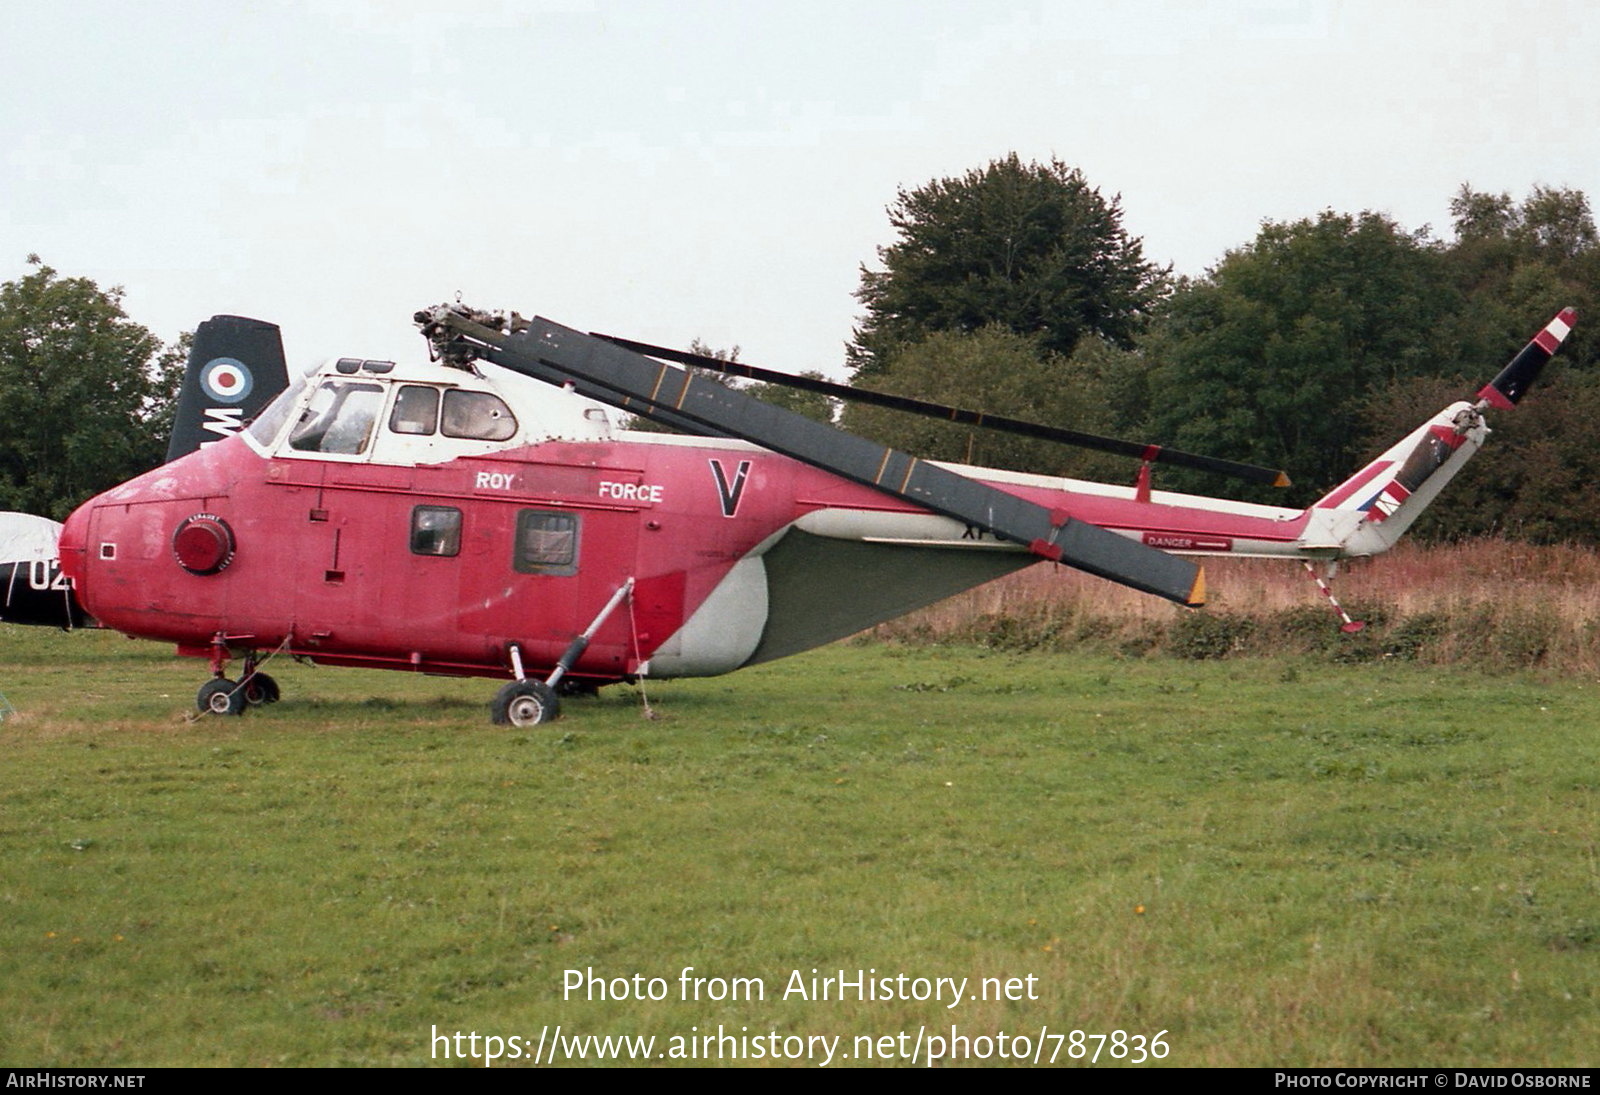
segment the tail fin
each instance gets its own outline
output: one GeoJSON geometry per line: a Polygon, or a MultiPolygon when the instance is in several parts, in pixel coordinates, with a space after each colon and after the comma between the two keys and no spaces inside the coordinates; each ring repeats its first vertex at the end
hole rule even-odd
{"type": "Polygon", "coordinates": [[[237,432],[289,384],[279,327],[274,324],[238,316],[217,315],[199,325],[192,343],[166,457],[169,462],[237,432]]]}
{"type": "Polygon", "coordinates": [[[1305,545],[1318,548],[1338,547],[1344,555],[1372,555],[1392,547],[1474,454],[1490,432],[1483,420],[1484,410],[1513,408],[1569,333],[1576,320],[1574,309],[1566,308],[1550,321],[1479,394],[1477,403],[1458,402],[1447,407],[1313,505],[1308,529],[1320,542],[1305,545]]]}

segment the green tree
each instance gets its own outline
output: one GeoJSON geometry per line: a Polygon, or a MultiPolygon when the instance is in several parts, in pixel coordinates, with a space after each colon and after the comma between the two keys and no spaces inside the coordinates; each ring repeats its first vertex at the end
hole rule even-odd
{"type": "Polygon", "coordinates": [[[848,352],[858,380],[883,372],[892,354],[937,332],[972,332],[994,323],[1036,341],[1040,349],[1067,358],[1086,335],[1127,347],[1165,288],[1167,271],[1145,260],[1141,242],[1123,229],[1120,198],[1105,199],[1077,170],[1059,161],[1023,163],[1014,153],[959,177],[935,180],[915,190],[902,189],[888,211],[897,241],[877,251],[883,270],[862,269],[858,297],[866,311],[848,352]]]}
{"type": "Polygon", "coordinates": [[[0,507],[61,518],[88,497],[162,462],[181,363],[175,352],[164,354],[159,339],[124,314],[121,288],[103,290],[87,278],[62,278],[35,255],[28,258],[34,272],[0,286],[0,507]]]}
{"type": "MultiPolygon", "coordinates": [[[[1151,364],[1149,436],[1180,448],[1287,469],[1296,481],[1295,496],[1273,498],[1278,502],[1309,501],[1354,469],[1364,442],[1362,401],[1373,388],[1396,380],[1454,370],[1460,358],[1455,322],[1460,296],[1451,286],[1442,248],[1421,232],[1409,232],[1379,213],[1337,214],[1329,211],[1312,220],[1266,224],[1250,245],[1231,252],[1204,278],[1179,286],[1143,348],[1151,364]]],[[[1221,484],[1190,481],[1190,486],[1214,490],[1221,484]]]]}
{"type": "Polygon", "coordinates": [[[1368,454],[1375,454],[1426,415],[1454,400],[1471,397],[1561,306],[1575,306],[1580,321],[1536,388],[1511,412],[1489,412],[1493,432],[1484,449],[1422,519],[1415,532],[1424,538],[1451,539],[1474,535],[1499,535],[1538,542],[1569,540],[1600,541],[1600,495],[1589,488],[1600,469],[1589,426],[1600,413],[1600,379],[1591,367],[1600,359],[1600,334],[1592,320],[1600,314],[1600,241],[1587,197],[1579,190],[1537,186],[1519,203],[1507,193],[1481,193],[1464,184],[1450,203],[1455,237],[1445,256],[1452,278],[1466,299],[1457,325],[1461,354],[1444,380],[1427,377],[1397,381],[1371,394],[1366,415],[1368,454]]]}
{"type": "Polygon", "coordinates": [[[1497,358],[1522,346],[1533,328],[1565,305],[1576,307],[1581,320],[1561,357],[1564,362],[1584,367],[1600,360],[1600,330],[1590,320],[1600,312],[1600,242],[1587,196],[1580,190],[1535,185],[1525,200],[1517,204],[1508,193],[1492,194],[1477,192],[1464,183],[1450,203],[1456,239],[1447,252],[1453,278],[1469,299],[1462,318],[1463,347],[1471,361],[1497,358]]]}
{"type": "MultiPolygon", "coordinates": [[[[1098,434],[1116,431],[1115,410],[1123,396],[1116,384],[1135,373],[1119,360],[1122,352],[1086,343],[1070,361],[1040,348],[1036,340],[995,324],[970,332],[935,332],[919,342],[899,348],[870,386],[875,390],[1098,434]]],[[[1087,453],[1063,445],[876,407],[850,403],[843,412],[844,428],[925,458],[1047,474],[1131,480],[1136,470],[1126,459],[1087,453]]]]}

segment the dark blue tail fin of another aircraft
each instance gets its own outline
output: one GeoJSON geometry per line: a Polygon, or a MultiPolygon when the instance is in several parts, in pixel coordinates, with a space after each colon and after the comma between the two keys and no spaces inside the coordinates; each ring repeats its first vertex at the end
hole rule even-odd
{"type": "Polygon", "coordinates": [[[200,324],[194,335],[166,457],[169,462],[237,432],[289,384],[279,327],[273,324],[245,317],[218,315],[200,324]]]}

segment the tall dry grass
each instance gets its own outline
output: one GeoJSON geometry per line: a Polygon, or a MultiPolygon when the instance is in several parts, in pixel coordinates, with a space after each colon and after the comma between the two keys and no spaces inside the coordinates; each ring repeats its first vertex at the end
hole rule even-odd
{"type": "Polygon", "coordinates": [[[1403,544],[1384,556],[1342,564],[1330,585],[1350,613],[1370,626],[1357,636],[1341,635],[1337,617],[1301,564],[1295,561],[1217,558],[1205,561],[1209,605],[1197,614],[1064,567],[1036,566],[876,629],[877,637],[903,641],[962,642],[1017,649],[1092,647],[1134,655],[1160,652],[1198,658],[1280,652],[1315,654],[1346,661],[1391,658],[1509,668],[1539,666],[1600,675],[1600,552],[1577,545],[1540,546],[1493,539],[1446,545],[1403,544]]]}

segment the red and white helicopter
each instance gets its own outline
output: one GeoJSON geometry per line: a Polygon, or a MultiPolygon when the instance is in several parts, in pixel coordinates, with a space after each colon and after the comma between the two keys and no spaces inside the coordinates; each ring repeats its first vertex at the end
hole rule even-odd
{"type": "MultiPolygon", "coordinates": [[[[279,695],[260,664],[277,651],[327,664],[510,678],[490,705],[495,722],[530,726],[556,717],[559,692],[639,678],[710,676],[810,649],[1039,561],[1058,561],[1189,606],[1204,601],[1203,572],[1182,554],[1268,556],[1327,561],[1389,549],[1486,439],[1485,410],[1513,407],[1573,325],[1572,310],[1563,311],[1472,401],[1447,407],[1307,509],[1291,509],[1150,490],[1149,462],[1226,464],[1150,447],[1114,442],[1147,462],[1133,488],[923,461],[783,410],[659,359],[675,359],[775,381],[775,374],[451,304],[417,314],[436,362],[419,366],[344,357],[288,385],[247,426],[242,394],[268,395],[284,369],[275,326],[237,317],[216,317],[198,330],[190,365],[190,434],[169,455],[195,450],[87,502],[69,517],[60,539],[60,564],[82,605],[103,627],[176,644],[180,654],[209,658],[212,675],[197,695],[200,710],[229,715],[279,695]],[[617,408],[684,429],[688,434],[642,433],[621,428],[617,408]],[[207,429],[228,437],[194,447],[207,429]],[[237,680],[225,675],[234,657],[243,659],[237,680]]],[[[814,380],[830,394],[859,394],[814,380]]]]}

